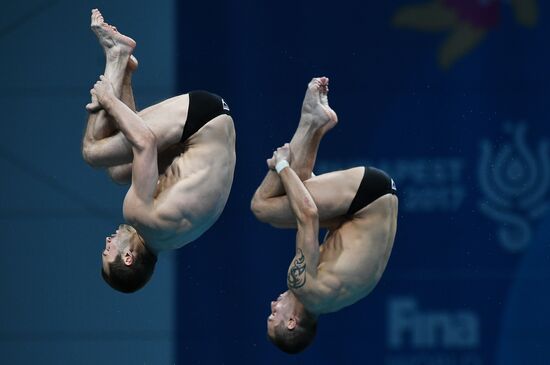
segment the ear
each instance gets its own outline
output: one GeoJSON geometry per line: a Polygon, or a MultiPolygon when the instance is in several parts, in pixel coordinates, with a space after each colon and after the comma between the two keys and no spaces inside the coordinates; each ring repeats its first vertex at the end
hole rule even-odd
{"type": "Polygon", "coordinates": [[[287,329],[289,330],[293,330],[295,329],[297,325],[297,321],[293,318],[290,318],[287,323],[287,329]]]}
{"type": "Polygon", "coordinates": [[[130,266],[132,265],[134,261],[134,257],[132,253],[128,250],[123,254],[122,260],[126,266],[130,266]]]}

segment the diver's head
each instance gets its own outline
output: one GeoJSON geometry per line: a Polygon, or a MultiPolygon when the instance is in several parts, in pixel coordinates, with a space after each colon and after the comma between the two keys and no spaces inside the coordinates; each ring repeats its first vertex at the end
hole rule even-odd
{"type": "Polygon", "coordinates": [[[106,238],[105,248],[102,254],[102,275],[104,279],[112,288],[125,293],[135,292],[141,288],[148,282],[152,275],[157,259],[156,255],[147,248],[142,238],[132,226],[123,224],[119,226],[115,233],[106,238]]]}
{"type": "Polygon", "coordinates": [[[278,348],[287,353],[294,354],[301,352],[312,342],[316,334],[317,324],[317,317],[313,314],[309,312],[292,292],[288,291],[280,295],[276,301],[271,302],[271,313],[267,321],[267,333],[268,337],[278,348]]]}

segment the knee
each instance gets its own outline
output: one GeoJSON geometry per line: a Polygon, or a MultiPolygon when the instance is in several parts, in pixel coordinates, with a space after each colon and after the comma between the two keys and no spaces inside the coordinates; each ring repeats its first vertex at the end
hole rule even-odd
{"type": "Polygon", "coordinates": [[[256,195],[254,195],[253,199],[252,197],[250,208],[255,217],[260,221],[265,222],[267,222],[267,213],[266,215],[267,208],[266,210],[267,202],[263,199],[261,198],[256,195]]]}
{"type": "Polygon", "coordinates": [[[98,162],[95,154],[94,153],[93,148],[90,146],[83,146],[82,149],[82,156],[85,162],[89,165],[93,167],[98,167],[98,162]]]}

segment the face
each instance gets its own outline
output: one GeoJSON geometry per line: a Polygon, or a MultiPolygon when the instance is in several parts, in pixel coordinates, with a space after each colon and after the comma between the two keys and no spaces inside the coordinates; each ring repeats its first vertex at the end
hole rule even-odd
{"type": "Polygon", "coordinates": [[[279,295],[279,296],[276,300],[271,302],[271,313],[268,317],[267,321],[268,333],[269,336],[273,337],[275,328],[281,323],[285,323],[291,318],[294,308],[294,302],[290,293],[287,291],[279,295]]]}
{"type": "Polygon", "coordinates": [[[102,253],[102,260],[103,268],[107,275],[109,274],[109,263],[114,262],[118,254],[122,254],[124,262],[124,255],[130,254],[131,256],[134,249],[133,238],[137,233],[133,227],[124,224],[119,226],[116,232],[105,238],[105,247],[102,253]]]}

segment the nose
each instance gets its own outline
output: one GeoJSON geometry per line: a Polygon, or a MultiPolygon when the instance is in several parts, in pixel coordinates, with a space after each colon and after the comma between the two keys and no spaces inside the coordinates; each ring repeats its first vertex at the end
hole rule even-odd
{"type": "Polygon", "coordinates": [[[273,301],[271,303],[271,310],[274,311],[276,303],[277,302],[273,301]]]}

